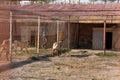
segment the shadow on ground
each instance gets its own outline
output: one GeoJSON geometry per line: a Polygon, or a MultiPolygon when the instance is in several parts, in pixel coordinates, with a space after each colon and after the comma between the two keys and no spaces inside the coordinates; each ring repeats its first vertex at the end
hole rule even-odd
{"type": "Polygon", "coordinates": [[[92,56],[89,54],[82,54],[78,55],[71,55],[70,57],[82,58],[92,56]]]}
{"type": "Polygon", "coordinates": [[[40,56],[36,57],[37,59],[38,60],[33,60],[30,58],[27,59],[23,61],[15,62],[10,63],[2,65],[0,65],[0,73],[4,72],[5,71],[13,69],[24,66],[25,65],[30,64],[34,62],[45,61],[52,61],[48,58],[52,56],[50,55],[43,55],[45,56],[40,56]]]}
{"type": "MultiPolygon", "coordinates": [[[[0,73],[13,69],[24,66],[25,65],[30,64],[34,62],[45,61],[52,61],[48,58],[53,57],[51,54],[46,54],[48,55],[39,56],[31,58],[26,59],[26,60],[15,62],[10,63],[2,65],[0,65],[0,73]]],[[[72,55],[69,57],[73,57],[80,58],[88,57],[91,55],[87,54],[84,54],[80,55],[72,55]]],[[[56,56],[56,55],[55,54],[55,56],[56,56]]]]}

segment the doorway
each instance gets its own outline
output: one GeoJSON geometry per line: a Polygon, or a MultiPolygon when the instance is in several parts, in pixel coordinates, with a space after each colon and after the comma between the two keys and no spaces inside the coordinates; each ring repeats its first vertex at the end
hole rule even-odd
{"type": "Polygon", "coordinates": [[[36,35],[36,31],[31,31],[31,32],[30,45],[31,47],[35,47],[36,46],[36,42],[37,38],[36,35]]]}
{"type": "Polygon", "coordinates": [[[112,49],[112,32],[106,32],[106,49],[112,49]]]}

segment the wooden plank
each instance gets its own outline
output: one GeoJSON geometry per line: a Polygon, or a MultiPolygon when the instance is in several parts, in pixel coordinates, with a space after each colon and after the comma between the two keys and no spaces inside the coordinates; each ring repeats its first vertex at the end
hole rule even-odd
{"type": "Polygon", "coordinates": [[[99,50],[103,49],[103,31],[99,30],[93,30],[93,49],[98,49],[99,50]]]}
{"type": "Polygon", "coordinates": [[[113,50],[120,50],[120,44],[119,46],[120,42],[120,36],[119,38],[120,34],[120,30],[114,30],[113,33],[113,42],[112,46],[113,50]]]}

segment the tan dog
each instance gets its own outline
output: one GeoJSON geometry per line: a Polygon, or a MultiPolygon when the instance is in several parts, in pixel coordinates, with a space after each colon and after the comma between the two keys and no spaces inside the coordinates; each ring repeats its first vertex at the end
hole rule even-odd
{"type": "Polygon", "coordinates": [[[19,47],[21,52],[22,52],[24,48],[26,52],[29,53],[28,50],[28,45],[29,45],[28,41],[17,41],[16,39],[12,45],[12,47],[14,50],[16,54],[19,47]]]}
{"type": "Polygon", "coordinates": [[[7,40],[3,40],[2,44],[0,46],[0,58],[2,54],[5,54],[6,56],[6,58],[9,62],[9,39],[7,40]]]}
{"type": "Polygon", "coordinates": [[[62,41],[58,41],[58,42],[53,43],[53,47],[52,48],[53,51],[52,55],[56,54],[59,55],[60,50],[61,52],[62,46],[62,41]]]}

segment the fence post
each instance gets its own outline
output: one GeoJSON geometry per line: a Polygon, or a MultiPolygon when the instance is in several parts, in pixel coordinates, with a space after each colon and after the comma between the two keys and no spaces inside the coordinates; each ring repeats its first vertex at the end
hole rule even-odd
{"type": "Polygon", "coordinates": [[[9,48],[10,58],[10,62],[12,62],[12,17],[13,15],[11,11],[10,12],[10,36],[9,43],[10,41],[9,46],[10,44],[9,48]]]}
{"type": "MultiPolygon", "coordinates": [[[[69,19],[68,28],[68,48],[70,48],[70,21],[69,19]]],[[[70,20],[70,17],[69,18],[70,20]]]]}
{"type": "Polygon", "coordinates": [[[106,19],[104,22],[104,30],[103,39],[103,43],[104,55],[106,52],[106,19]]]}
{"type": "Polygon", "coordinates": [[[40,36],[40,16],[38,16],[38,30],[37,43],[37,54],[39,54],[39,48],[40,36]]]}
{"type": "Polygon", "coordinates": [[[57,43],[59,40],[59,21],[57,19],[57,43]]]}

